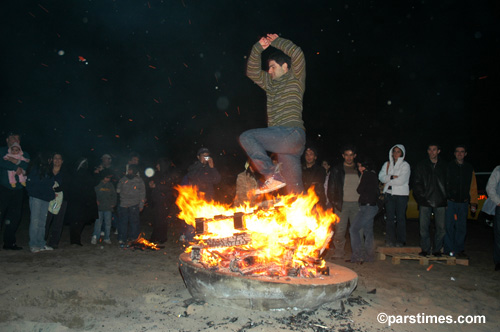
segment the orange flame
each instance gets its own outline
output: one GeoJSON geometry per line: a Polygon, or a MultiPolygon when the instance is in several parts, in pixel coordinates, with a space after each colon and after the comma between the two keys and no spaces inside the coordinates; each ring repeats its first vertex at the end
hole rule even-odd
{"type": "MultiPolygon", "coordinates": [[[[196,218],[206,218],[204,232],[194,237],[200,247],[200,262],[210,267],[219,267],[224,264],[225,257],[235,257],[242,256],[242,252],[252,252],[252,259],[248,261],[240,261],[240,268],[245,268],[249,265],[256,266],[264,264],[280,267],[295,268],[310,267],[312,273],[312,266],[311,262],[315,262],[313,275],[317,265],[321,266],[326,263],[319,257],[326,248],[333,234],[331,229],[333,224],[338,222],[338,217],[330,210],[325,211],[315,204],[319,201],[312,188],[305,195],[296,195],[278,196],[273,208],[265,209],[247,204],[242,206],[232,207],[211,201],[205,201],[203,194],[199,194],[196,187],[186,186],[179,186],[175,188],[179,193],[176,203],[180,209],[178,217],[191,226],[196,227],[196,218]],[[210,240],[230,238],[244,234],[249,242],[241,245],[213,246],[208,245],[210,240]],[[237,213],[243,213],[245,229],[235,229],[233,217],[237,213]]],[[[187,248],[189,253],[193,248],[187,248]]]]}

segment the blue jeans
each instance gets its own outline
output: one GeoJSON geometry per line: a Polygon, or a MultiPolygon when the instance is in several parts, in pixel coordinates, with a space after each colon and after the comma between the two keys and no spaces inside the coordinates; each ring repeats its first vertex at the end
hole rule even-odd
{"type": "Polygon", "coordinates": [[[359,211],[351,223],[350,230],[351,245],[352,249],[351,262],[368,261],[374,261],[375,254],[373,226],[374,218],[378,211],[378,206],[369,206],[363,205],[359,207],[359,211]],[[363,229],[364,239],[364,244],[360,232],[363,229]]]}
{"type": "Polygon", "coordinates": [[[493,226],[494,236],[494,263],[496,264],[500,264],[500,206],[496,206],[493,226]]]}
{"type": "Polygon", "coordinates": [[[388,246],[392,246],[396,244],[404,245],[406,242],[406,211],[408,200],[408,196],[385,194],[384,200],[385,202],[386,226],[386,243],[388,246]]]}
{"type": "Polygon", "coordinates": [[[444,240],[444,251],[447,255],[451,252],[455,253],[459,253],[464,251],[464,247],[466,234],[466,225],[468,210],[468,203],[459,203],[451,201],[448,201],[448,205],[446,211],[446,217],[445,226],[446,232],[444,240]]]}
{"type": "Polygon", "coordinates": [[[30,215],[29,236],[29,244],[30,248],[43,248],[46,244],[45,237],[46,227],[45,229],[49,205],[49,202],[30,196],[29,199],[29,204],[31,216],[30,215]]]}
{"type": "Polygon", "coordinates": [[[139,204],[129,207],[118,207],[119,220],[118,223],[118,240],[124,242],[131,240],[135,240],[139,237],[140,231],[140,213],[139,204]]]}
{"type": "Polygon", "coordinates": [[[429,230],[431,221],[431,213],[434,212],[435,224],[435,232],[434,245],[432,253],[440,252],[443,246],[443,241],[445,233],[445,215],[446,207],[439,207],[437,208],[421,206],[419,208],[420,236],[421,248],[423,252],[431,253],[431,245],[430,234],[429,230]]]}
{"type": "Polygon", "coordinates": [[[103,239],[108,240],[110,239],[111,221],[112,215],[112,211],[98,211],[98,215],[99,217],[95,222],[94,228],[94,232],[93,236],[96,236],[96,239],[99,240],[102,227],[104,224],[104,230],[105,234],[103,239]]]}
{"type": "Polygon", "coordinates": [[[304,189],[302,181],[301,158],[304,149],[306,137],[304,130],[297,127],[286,127],[276,126],[266,128],[252,129],[244,132],[240,135],[239,140],[241,145],[251,160],[257,171],[267,179],[273,175],[275,168],[270,157],[268,156],[267,151],[272,152],[277,154],[278,160],[282,165],[281,173],[287,184],[285,188],[287,193],[302,193],[304,189]]]}

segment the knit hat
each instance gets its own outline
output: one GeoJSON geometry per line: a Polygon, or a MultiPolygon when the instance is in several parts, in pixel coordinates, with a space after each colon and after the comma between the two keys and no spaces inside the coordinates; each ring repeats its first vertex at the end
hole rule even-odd
{"type": "Polygon", "coordinates": [[[203,147],[204,148],[200,148],[197,153],[197,157],[198,156],[204,153],[209,153],[210,155],[210,152],[207,148],[203,147]]]}
{"type": "Polygon", "coordinates": [[[17,147],[21,150],[22,150],[20,144],[16,142],[15,142],[11,144],[9,148],[16,147],[17,147]]]}

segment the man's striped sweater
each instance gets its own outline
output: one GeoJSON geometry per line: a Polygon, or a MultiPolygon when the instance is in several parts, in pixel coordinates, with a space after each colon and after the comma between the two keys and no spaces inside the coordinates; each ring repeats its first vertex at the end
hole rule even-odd
{"type": "Polygon", "coordinates": [[[302,118],[303,102],[303,97],[305,89],[305,78],[306,74],[305,65],[305,58],[302,49],[289,40],[278,37],[270,45],[282,51],[286,54],[291,57],[291,66],[287,73],[276,79],[272,80],[269,74],[261,69],[261,55],[264,50],[258,41],[254,46],[253,45],[247,64],[247,76],[251,79],[259,86],[266,91],[267,99],[267,107],[268,127],[276,126],[293,127],[298,127],[305,129],[302,118]]]}

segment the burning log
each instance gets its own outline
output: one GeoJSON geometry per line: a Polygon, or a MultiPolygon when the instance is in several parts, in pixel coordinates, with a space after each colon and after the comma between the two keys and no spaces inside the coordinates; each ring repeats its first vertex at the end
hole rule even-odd
{"type": "Polygon", "coordinates": [[[249,234],[245,233],[238,233],[233,236],[224,238],[210,238],[203,241],[206,242],[206,247],[214,248],[215,247],[230,247],[243,245],[247,244],[251,241],[251,237],[249,234]]]}

